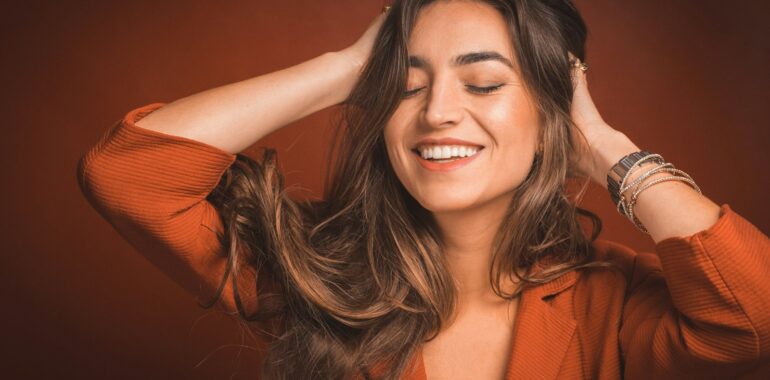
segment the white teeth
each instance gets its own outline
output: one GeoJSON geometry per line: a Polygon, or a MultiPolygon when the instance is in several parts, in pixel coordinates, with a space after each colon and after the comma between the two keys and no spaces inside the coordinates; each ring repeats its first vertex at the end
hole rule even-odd
{"type": "Polygon", "coordinates": [[[418,147],[418,151],[423,159],[446,159],[460,157],[468,157],[473,155],[479,151],[477,147],[464,146],[450,145],[448,146],[424,146],[418,147]]]}

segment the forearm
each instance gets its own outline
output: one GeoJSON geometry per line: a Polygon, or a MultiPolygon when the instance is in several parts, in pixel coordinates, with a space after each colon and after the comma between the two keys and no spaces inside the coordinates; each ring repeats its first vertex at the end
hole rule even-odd
{"type": "MultiPolygon", "coordinates": [[[[634,214],[648,231],[655,243],[670,237],[685,237],[706,229],[712,226],[717,220],[719,216],[719,205],[699,193],[685,182],[677,181],[665,181],[650,187],[639,194],[634,209],[634,214]]],[[[599,170],[594,176],[594,180],[606,189],[606,176],[612,166],[626,155],[641,150],[623,134],[619,133],[610,138],[604,139],[602,148],[598,149],[599,160],[598,164],[599,170]]],[[[631,183],[641,175],[657,165],[653,163],[643,163],[640,168],[634,171],[626,183],[631,183]]],[[[672,175],[666,172],[661,172],[648,177],[644,183],[660,178],[672,175]]],[[[626,198],[630,197],[633,189],[624,192],[626,198]]]]}
{"type": "Polygon", "coordinates": [[[330,52],[294,66],[271,73],[200,92],[169,103],[141,119],[136,125],[147,129],[197,140],[231,153],[238,153],[272,132],[294,121],[345,100],[357,80],[360,68],[359,62],[343,52],[330,52]]]}

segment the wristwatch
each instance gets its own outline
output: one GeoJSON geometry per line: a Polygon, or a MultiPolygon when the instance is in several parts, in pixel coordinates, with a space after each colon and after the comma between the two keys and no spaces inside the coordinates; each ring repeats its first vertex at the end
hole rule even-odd
{"type": "MultiPolygon", "coordinates": [[[[618,205],[620,198],[620,182],[626,175],[631,167],[632,167],[640,160],[645,157],[654,154],[648,151],[638,151],[625,156],[616,163],[609,171],[607,177],[607,187],[614,205],[618,205]],[[613,178],[613,172],[617,177],[617,179],[613,178]]],[[[651,161],[660,164],[664,163],[663,157],[654,157],[651,161]]]]}

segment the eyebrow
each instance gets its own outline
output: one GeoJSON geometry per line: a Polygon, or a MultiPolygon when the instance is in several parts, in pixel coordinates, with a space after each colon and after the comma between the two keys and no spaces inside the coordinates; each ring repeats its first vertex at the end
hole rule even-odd
{"type": "MultiPolygon", "coordinates": [[[[513,69],[513,65],[510,60],[506,58],[496,51],[481,51],[479,52],[471,52],[455,56],[451,61],[452,65],[456,67],[484,61],[498,61],[513,69]]],[[[427,68],[427,62],[421,57],[419,56],[409,55],[409,67],[420,68],[427,68]]]]}

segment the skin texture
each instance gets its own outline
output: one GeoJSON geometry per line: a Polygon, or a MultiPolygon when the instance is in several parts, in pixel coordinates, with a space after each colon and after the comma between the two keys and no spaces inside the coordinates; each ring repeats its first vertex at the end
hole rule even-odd
{"type": "MultiPolygon", "coordinates": [[[[442,233],[445,254],[460,288],[460,304],[491,301],[487,276],[491,255],[491,243],[513,191],[523,182],[537,148],[537,119],[532,100],[525,91],[515,70],[497,62],[481,62],[456,68],[449,62],[453,56],[473,51],[494,50],[514,62],[510,39],[501,15],[489,5],[473,1],[436,1],[421,10],[409,42],[409,55],[422,57],[427,64],[425,69],[410,68],[407,90],[420,90],[410,97],[404,98],[386,126],[385,137],[390,161],[399,179],[414,198],[433,214],[442,233]],[[448,173],[432,173],[420,167],[411,148],[423,137],[456,137],[486,146],[469,165],[448,173]],[[482,87],[502,83],[506,85],[488,94],[478,94],[468,85],[482,87]]],[[[719,206],[683,182],[667,181],[645,190],[638,199],[634,212],[656,243],[670,237],[690,235],[714,225],[719,215],[719,206]]],[[[572,133],[581,148],[573,159],[578,172],[606,189],[606,176],[611,167],[624,156],[640,149],[623,133],[611,127],[603,120],[589,93],[586,73],[575,68],[572,75],[575,87],[571,113],[579,133],[572,133]]],[[[651,165],[645,164],[629,180],[645,172],[651,165]]],[[[649,177],[653,179],[669,176],[666,172],[649,177]]]]}
{"type": "Polygon", "coordinates": [[[384,133],[390,161],[399,179],[412,196],[435,217],[444,238],[445,252],[464,293],[469,299],[478,300],[491,296],[487,278],[491,255],[491,241],[516,188],[523,182],[532,164],[537,147],[538,115],[533,102],[523,86],[520,77],[514,69],[498,61],[485,61],[459,66],[453,65],[452,60],[456,55],[482,51],[494,51],[515,63],[512,46],[503,17],[494,8],[482,3],[467,1],[434,2],[421,10],[409,41],[409,56],[418,56],[427,63],[424,68],[410,67],[406,91],[418,90],[414,94],[403,99],[387,124],[384,133]],[[421,166],[412,150],[417,142],[425,137],[436,138],[453,137],[485,146],[467,166],[448,172],[431,172],[421,166]],[[500,88],[489,93],[480,93],[477,87],[487,87],[501,84],[500,88]]]}
{"type": "MultiPolygon", "coordinates": [[[[463,370],[480,378],[499,378],[509,354],[510,334],[517,305],[501,302],[492,292],[487,279],[491,250],[490,243],[513,191],[522,181],[531,164],[537,142],[537,121],[532,105],[514,71],[497,62],[485,62],[457,68],[450,64],[450,57],[471,51],[493,50],[513,61],[507,32],[499,15],[485,4],[466,1],[441,2],[425,7],[409,43],[410,51],[427,62],[425,69],[411,71],[408,87],[420,91],[401,103],[385,130],[389,158],[400,179],[416,199],[434,215],[442,233],[446,256],[459,289],[458,313],[439,337],[424,349],[428,375],[446,378],[437,368],[454,377],[465,377],[463,370]],[[486,147],[472,165],[452,173],[439,174],[427,172],[417,165],[411,149],[419,138],[449,136],[473,141],[486,147]],[[484,95],[471,86],[483,87],[503,83],[501,88],[484,95]]],[[[203,93],[165,107],[142,120],[164,131],[210,143],[234,153],[251,144],[270,131],[295,119],[343,100],[354,83],[364,52],[368,52],[374,29],[382,23],[381,15],[350,52],[326,55],[285,70],[203,93]],[[282,95],[275,92],[276,87],[283,89],[282,95]],[[214,120],[211,115],[224,118],[214,120]]],[[[667,182],[651,188],[640,197],[635,211],[656,242],[671,236],[686,236],[710,227],[718,218],[718,206],[680,182],[667,182]]],[[[585,74],[575,70],[576,90],[571,112],[577,127],[588,139],[586,153],[574,158],[581,172],[604,187],[606,172],[619,158],[640,149],[623,134],[604,123],[591,99],[585,74]]]]}
{"type": "Polygon", "coordinates": [[[537,142],[538,119],[536,111],[515,70],[497,61],[484,61],[456,67],[450,62],[455,55],[479,51],[497,51],[511,61],[515,60],[502,16],[494,9],[482,3],[461,2],[443,3],[432,3],[422,10],[409,41],[409,55],[422,57],[427,63],[427,68],[410,68],[407,90],[419,90],[415,94],[403,99],[386,127],[385,136],[390,160],[399,178],[412,195],[426,208],[438,216],[459,211],[467,212],[478,207],[498,207],[506,202],[514,190],[524,179],[532,163],[537,142]],[[470,141],[486,147],[471,164],[453,171],[438,173],[427,170],[418,164],[415,154],[411,150],[416,142],[425,137],[452,137],[470,141]],[[472,87],[486,87],[500,84],[504,85],[490,93],[482,93],[472,87]]]}
{"type": "MultiPolygon", "coordinates": [[[[532,164],[538,143],[539,115],[514,68],[497,61],[486,61],[460,66],[451,64],[454,56],[471,52],[494,51],[515,63],[512,46],[503,17],[493,7],[477,2],[434,2],[422,9],[409,40],[409,54],[425,60],[425,68],[409,68],[407,91],[417,90],[413,95],[403,99],[387,124],[384,132],[390,162],[399,179],[412,196],[433,215],[441,230],[446,258],[459,290],[458,308],[451,321],[437,337],[423,346],[423,358],[428,376],[432,378],[502,378],[506,366],[517,304],[496,297],[489,284],[488,275],[492,255],[491,242],[516,188],[523,182],[532,164]],[[412,150],[417,142],[425,137],[462,139],[485,147],[471,163],[450,172],[431,172],[421,166],[412,150]],[[501,85],[500,89],[481,94],[477,88],[501,85]]],[[[503,288],[510,291],[514,285],[506,284],[503,288]]]]}
{"type": "MultiPolygon", "coordinates": [[[[422,57],[426,68],[410,68],[407,91],[417,90],[412,96],[404,98],[387,124],[384,132],[389,159],[398,178],[413,197],[434,216],[441,232],[446,258],[458,288],[458,307],[451,323],[432,341],[425,344],[422,354],[429,378],[476,376],[483,378],[501,378],[505,370],[517,303],[502,301],[493,293],[488,281],[492,250],[491,243],[514,191],[525,179],[538,145],[538,118],[531,99],[526,92],[516,71],[498,62],[481,62],[455,68],[451,63],[452,57],[474,51],[495,51],[515,63],[509,37],[502,15],[486,4],[470,1],[443,1],[430,4],[421,10],[409,42],[409,55],[422,57]],[[472,163],[450,172],[436,173],[422,168],[411,150],[419,140],[428,137],[436,138],[451,137],[467,140],[486,147],[472,163]],[[484,87],[505,84],[489,94],[478,94],[472,86],[484,87]],[[475,363],[471,367],[455,363],[475,363]]],[[[640,195],[635,212],[656,243],[668,237],[690,235],[712,226],[719,217],[719,206],[684,183],[670,180],[650,188],[640,195]]],[[[586,73],[574,68],[573,81],[575,89],[570,115],[585,140],[578,139],[577,144],[582,147],[573,159],[578,172],[606,189],[606,172],[625,155],[640,150],[625,134],[611,127],[602,119],[589,94],[586,73]]],[[[670,174],[660,173],[650,178],[666,177],[670,174]]],[[[645,172],[649,165],[644,165],[637,175],[645,172]]],[[[504,289],[515,285],[503,284],[504,289]]]]}
{"type": "MultiPolygon", "coordinates": [[[[720,206],[705,195],[700,194],[687,183],[679,181],[665,181],[652,186],[639,194],[633,213],[645,227],[653,241],[657,243],[671,237],[687,237],[707,229],[716,223],[720,215],[720,206]]],[[[574,158],[579,172],[603,188],[607,188],[606,174],[623,156],[642,150],[622,132],[611,127],[603,120],[589,93],[587,73],[575,68],[573,76],[575,89],[571,110],[571,116],[580,132],[587,137],[585,141],[579,139],[575,142],[582,147],[582,155],[574,158]]],[[[649,163],[645,163],[626,180],[630,183],[657,165],[649,163]]],[[[645,184],[660,178],[670,177],[671,173],[655,173],[644,181],[645,184]]],[[[626,198],[630,197],[634,189],[630,189],[623,194],[626,198]]]]}

